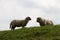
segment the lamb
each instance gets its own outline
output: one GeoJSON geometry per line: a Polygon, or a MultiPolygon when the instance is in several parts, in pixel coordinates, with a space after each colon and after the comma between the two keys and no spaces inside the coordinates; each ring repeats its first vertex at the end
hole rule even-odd
{"type": "Polygon", "coordinates": [[[26,17],[25,20],[12,20],[10,24],[11,31],[12,30],[14,30],[16,26],[17,27],[23,27],[24,28],[31,19],[30,17],[26,17]]]}
{"type": "Polygon", "coordinates": [[[36,21],[40,24],[40,26],[52,25],[53,25],[53,22],[51,20],[47,20],[43,18],[39,17],[38,16],[36,21]]]}

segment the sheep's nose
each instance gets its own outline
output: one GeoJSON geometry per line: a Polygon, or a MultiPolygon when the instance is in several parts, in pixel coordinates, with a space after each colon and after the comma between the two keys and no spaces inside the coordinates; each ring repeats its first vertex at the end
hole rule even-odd
{"type": "Polygon", "coordinates": [[[31,21],[31,18],[30,19],[31,21]]]}

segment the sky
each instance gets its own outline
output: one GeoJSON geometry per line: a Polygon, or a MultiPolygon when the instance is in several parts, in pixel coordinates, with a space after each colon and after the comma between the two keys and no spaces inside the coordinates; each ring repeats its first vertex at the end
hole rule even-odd
{"type": "Polygon", "coordinates": [[[9,29],[10,25],[10,22],[15,19],[18,19],[16,20],[21,19],[19,20],[23,19],[24,20],[27,16],[31,17],[32,20],[30,21],[29,22],[26,27],[28,27],[39,26],[39,23],[36,22],[36,18],[39,17],[41,17],[47,19],[52,20],[55,25],[60,24],[60,0],[0,0],[0,31],[5,30],[11,30],[9,29]]]}

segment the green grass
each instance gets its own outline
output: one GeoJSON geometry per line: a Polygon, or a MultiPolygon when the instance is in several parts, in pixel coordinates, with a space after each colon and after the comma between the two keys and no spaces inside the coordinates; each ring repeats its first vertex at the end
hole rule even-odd
{"type": "Polygon", "coordinates": [[[55,25],[57,26],[44,26],[40,27],[36,26],[38,27],[25,28],[18,29],[14,30],[2,31],[0,31],[0,40],[60,40],[60,25],[55,25]]]}

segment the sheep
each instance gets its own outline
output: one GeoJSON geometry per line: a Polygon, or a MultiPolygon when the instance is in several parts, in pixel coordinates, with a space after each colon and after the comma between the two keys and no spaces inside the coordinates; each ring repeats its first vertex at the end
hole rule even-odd
{"type": "Polygon", "coordinates": [[[23,27],[23,29],[25,25],[26,27],[27,23],[32,19],[29,17],[27,17],[23,20],[12,20],[10,24],[11,31],[12,30],[16,29],[14,28],[17,27],[23,27]]]}
{"type": "Polygon", "coordinates": [[[39,24],[41,26],[52,25],[53,25],[53,22],[51,20],[47,20],[40,17],[37,17],[37,20],[36,20],[39,24]]]}

